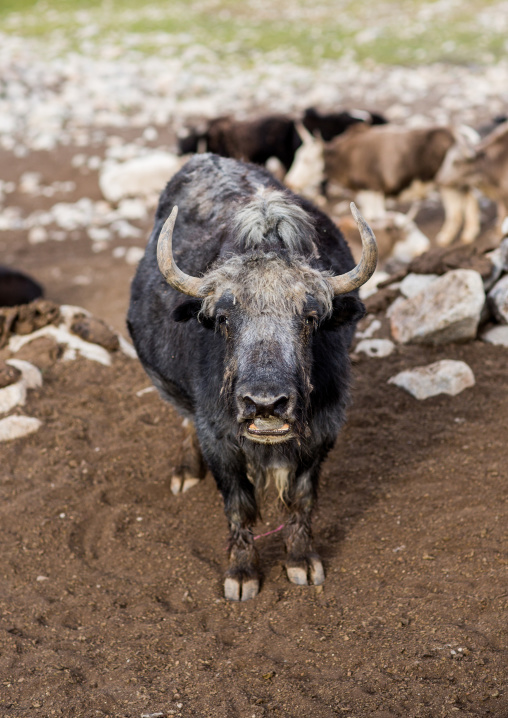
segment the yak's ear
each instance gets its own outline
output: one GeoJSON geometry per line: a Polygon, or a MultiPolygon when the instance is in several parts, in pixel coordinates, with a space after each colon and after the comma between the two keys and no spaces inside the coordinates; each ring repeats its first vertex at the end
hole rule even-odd
{"type": "Polygon", "coordinates": [[[201,309],[202,304],[201,300],[195,298],[184,301],[175,308],[173,312],[173,319],[177,322],[185,322],[197,317],[198,314],[201,309]]]}
{"type": "Polygon", "coordinates": [[[322,323],[321,328],[326,329],[334,329],[338,327],[356,322],[362,318],[365,314],[365,306],[357,297],[350,295],[341,295],[333,298],[333,311],[331,316],[322,323]]]}

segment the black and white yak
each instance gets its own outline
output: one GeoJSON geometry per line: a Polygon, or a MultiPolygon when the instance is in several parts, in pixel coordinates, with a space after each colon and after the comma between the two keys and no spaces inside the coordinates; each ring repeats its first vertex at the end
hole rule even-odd
{"type": "Polygon", "coordinates": [[[183,491],[203,478],[208,465],[223,496],[230,529],[230,561],[225,580],[225,596],[232,600],[246,600],[258,594],[261,575],[252,529],[258,515],[258,498],[271,478],[274,482],[286,514],[287,573],[291,582],[321,584],[324,580],[323,566],[312,545],[311,515],[316,496],[320,466],[334,443],[345,416],[350,384],[348,350],[356,323],[364,311],[355,291],[373,274],[377,259],[376,241],[370,229],[352,204],[363,242],[363,257],[356,267],[344,238],[331,220],[309,202],[291,193],[260,167],[210,154],[195,155],[167,185],[161,196],[151,237],[132,284],[128,327],[143,366],[163,398],[171,402],[184,419],[186,434],[183,462],[172,482],[173,490],[183,491]]]}

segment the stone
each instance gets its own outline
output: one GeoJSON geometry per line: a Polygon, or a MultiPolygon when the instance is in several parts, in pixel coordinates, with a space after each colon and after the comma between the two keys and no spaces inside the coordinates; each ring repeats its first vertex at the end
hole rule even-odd
{"type": "Polygon", "coordinates": [[[492,288],[488,294],[488,300],[489,306],[493,314],[497,321],[503,324],[508,324],[508,275],[504,275],[492,288]]]}
{"type": "Polygon", "coordinates": [[[115,163],[107,162],[102,166],[99,176],[99,184],[103,195],[108,201],[116,203],[125,198],[134,198],[151,197],[155,194],[158,196],[172,176],[179,170],[183,163],[182,158],[167,152],[155,151],[122,163],[115,163]]]}
{"type": "Polygon", "coordinates": [[[403,371],[388,380],[389,383],[404,389],[417,399],[421,400],[444,393],[454,396],[467,388],[474,386],[475,380],[473,372],[465,362],[445,359],[426,366],[417,367],[413,369],[403,371]]]}
{"type": "Polygon", "coordinates": [[[101,346],[86,341],[68,331],[64,324],[57,327],[52,325],[46,326],[28,335],[11,337],[8,345],[11,352],[15,353],[26,344],[41,337],[51,337],[55,339],[57,343],[66,346],[63,356],[63,360],[71,360],[76,359],[78,354],[86,358],[97,362],[107,366],[111,366],[111,358],[109,352],[101,346]]]}
{"type": "Polygon", "coordinates": [[[504,346],[508,347],[508,325],[498,325],[496,326],[490,326],[487,330],[483,331],[480,337],[482,341],[490,343],[496,345],[504,346]]]}
{"type": "Polygon", "coordinates": [[[5,362],[21,374],[27,388],[30,389],[40,388],[43,384],[41,371],[38,368],[28,361],[17,359],[9,359],[5,362]]]}
{"type": "Polygon", "coordinates": [[[373,275],[369,278],[367,282],[360,287],[359,291],[359,295],[362,300],[364,300],[369,296],[373,294],[377,291],[378,287],[381,283],[386,281],[390,279],[390,275],[386,272],[381,270],[376,270],[373,275]]]}
{"type": "Polygon", "coordinates": [[[0,361],[0,389],[11,385],[15,383],[22,378],[21,371],[14,366],[12,366],[8,363],[0,361]]]}
{"type": "Polygon", "coordinates": [[[443,344],[456,341],[464,341],[475,338],[485,300],[485,295],[482,278],[479,273],[473,270],[458,269],[448,272],[434,281],[424,290],[408,299],[399,299],[391,306],[390,321],[392,337],[399,343],[443,344]]]}
{"type": "Polygon", "coordinates": [[[407,298],[411,298],[422,291],[439,276],[436,274],[420,274],[410,273],[400,282],[399,291],[407,298]]]}
{"type": "Polygon", "coordinates": [[[356,347],[355,352],[363,353],[370,357],[377,357],[382,358],[390,355],[394,351],[395,347],[394,343],[387,339],[363,339],[356,347]]]}
{"type": "Polygon", "coordinates": [[[15,407],[24,405],[26,398],[26,384],[24,380],[20,379],[15,383],[0,389],[0,413],[6,413],[15,407]]]}
{"type": "Polygon", "coordinates": [[[42,426],[42,422],[38,418],[23,416],[10,416],[0,420],[0,441],[7,441],[24,437],[37,431],[42,426]]]}
{"type": "Polygon", "coordinates": [[[127,264],[132,265],[137,265],[144,255],[145,251],[143,248],[133,246],[128,249],[125,254],[125,260],[127,264]]]}
{"type": "Polygon", "coordinates": [[[118,351],[119,346],[119,341],[118,337],[108,325],[100,319],[93,317],[82,317],[74,321],[70,328],[72,332],[86,341],[102,346],[110,352],[118,351]]]}

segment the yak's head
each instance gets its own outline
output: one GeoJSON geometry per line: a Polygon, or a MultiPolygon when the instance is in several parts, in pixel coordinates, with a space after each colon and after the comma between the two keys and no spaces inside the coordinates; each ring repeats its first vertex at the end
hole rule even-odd
{"type": "Polygon", "coordinates": [[[201,278],[186,275],[175,264],[172,252],[172,234],[177,212],[176,206],[162,229],[158,243],[158,260],[161,271],[172,287],[192,297],[176,310],[175,318],[180,321],[194,317],[221,334],[226,347],[222,394],[236,417],[240,434],[255,442],[270,444],[286,441],[305,434],[311,390],[312,346],[317,333],[356,320],[361,314],[361,303],[353,296],[344,296],[367,281],[376,267],[377,251],[374,235],[352,204],[352,210],[361,232],[364,247],[361,261],[352,271],[334,277],[313,268],[306,257],[316,249],[312,239],[314,228],[308,216],[301,208],[293,205],[290,212],[279,214],[273,200],[270,208],[279,221],[268,221],[266,210],[261,221],[252,204],[239,214],[233,229],[241,251],[220,262],[201,278]]]}

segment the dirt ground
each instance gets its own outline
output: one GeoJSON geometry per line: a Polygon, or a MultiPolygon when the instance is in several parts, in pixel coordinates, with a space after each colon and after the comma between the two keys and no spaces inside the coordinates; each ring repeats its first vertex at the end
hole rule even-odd
{"type": "MultiPolygon", "coordinates": [[[[508,717],[506,497],[508,409],[507,350],[479,342],[437,348],[403,347],[387,358],[355,360],[353,397],[347,423],[325,465],[314,524],[316,547],[323,557],[327,577],[324,587],[297,587],[286,580],[281,532],[258,540],[265,576],[259,597],[243,604],[228,603],[222,596],[222,576],[226,566],[226,526],[221,499],[211,476],[185,495],[173,496],[168,485],[182,435],[178,416],[153,393],[135,394],[150,385],[138,361],[116,354],[111,368],[83,359],[65,363],[43,348],[25,350],[22,355],[43,367],[43,388],[31,391],[21,413],[40,418],[44,426],[31,436],[0,447],[0,717],[139,718],[143,714],[207,718],[309,717],[446,718],[456,715],[508,717]],[[455,397],[443,395],[420,402],[386,381],[397,371],[444,358],[465,360],[475,373],[476,385],[455,397]]],[[[29,245],[24,231],[0,233],[1,262],[28,271],[45,285],[48,300],[83,306],[124,334],[132,266],[112,255],[111,248],[142,242],[116,239],[107,250],[96,254],[82,231],[65,241],[29,245]]],[[[96,173],[83,174],[69,164],[75,148],[18,159],[4,153],[0,158],[3,179],[18,181],[22,171],[41,171],[44,183],[73,179],[77,190],[64,196],[34,198],[15,192],[8,201],[27,212],[84,196],[100,199],[96,173]]],[[[257,534],[276,528],[282,521],[273,503],[267,502],[257,534]]],[[[150,222],[138,223],[148,234],[150,222]]]]}

